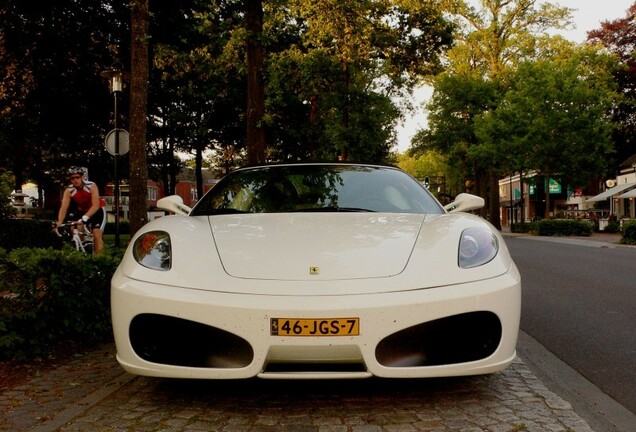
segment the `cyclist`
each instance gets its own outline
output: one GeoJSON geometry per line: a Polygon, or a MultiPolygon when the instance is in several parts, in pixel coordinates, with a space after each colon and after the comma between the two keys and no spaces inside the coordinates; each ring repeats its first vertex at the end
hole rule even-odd
{"type": "Polygon", "coordinates": [[[82,167],[74,167],[69,170],[71,185],[66,188],[63,195],[61,205],[58,214],[57,226],[63,224],[69,207],[72,202],[77,210],[82,216],[77,222],[82,224],[86,223],[90,223],[92,227],[94,247],[94,253],[99,254],[103,247],[103,232],[106,222],[106,213],[99,195],[99,190],[96,184],[85,179],[85,173],[82,167]]]}

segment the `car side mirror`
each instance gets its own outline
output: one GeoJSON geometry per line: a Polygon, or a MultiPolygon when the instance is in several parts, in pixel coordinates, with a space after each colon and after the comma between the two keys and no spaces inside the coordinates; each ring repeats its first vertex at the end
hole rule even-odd
{"type": "Polygon", "coordinates": [[[466,193],[461,193],[457,195],[454,201],[444,206],[444,209],[450,213],[460,212],[464,212],[479,209],[485,206],[485,200],[478,196],[466,193]]]}
{"type": "Polygon", "coordinates": [[[191,208],[184,204],[183,200],[180,196],[176,195],[172,195],[167,197],[162,198],[157,201],[157,207],[161,209],[165,210],[181,215],[187,215],[191,212],[191,208]]]}

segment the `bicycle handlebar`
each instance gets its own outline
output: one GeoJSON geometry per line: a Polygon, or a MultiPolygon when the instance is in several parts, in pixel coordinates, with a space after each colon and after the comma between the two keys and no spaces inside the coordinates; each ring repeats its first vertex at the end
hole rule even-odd
{"type": "Polygon", "coordinates": [[[58,228],[71,227],[76,227],[82,224],[87,232],[90,233],[91,231],[90,227],[93,225],[89,223],[91,222],[86,222],[72,221],[74,222],[69,222],[61,224],[58,226],[55,224],[53,224],[53,229],[52,231],[59,237],[63,237],[63,235],[59,233],[58,228]]]}

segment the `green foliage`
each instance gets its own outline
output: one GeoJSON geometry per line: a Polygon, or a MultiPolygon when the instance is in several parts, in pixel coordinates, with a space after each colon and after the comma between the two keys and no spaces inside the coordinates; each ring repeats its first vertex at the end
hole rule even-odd
{"type": "Polygon", "coordinates": [[[440,153],[433,151],[428,151],[418,156],[399,155],[397,165],[412,176],[418,179],[422,179],[426,176],[442,176],[447,172],[448,168],[444,157],[440,153]]]}
{"type": "Polygon", "coordinates": [[[619,222],[617,221],[610,221],[607,225],[603,231],[603,232],[608,233],[617,233],[621,232],[621,227],[619,222]]]}
{"type": "Polygon", "coordinates": [[[513,233],[528,233],[532,232],[534,228],[534,224],[532,223],[522,222],[524,223],[512,223],[510,226],[512,234],[513,233]]]}
{"type": "Polygon", "coordinates": [[[611,152],[611,133],[614,127],[608,115],[617,98],[606,57],[586,49],[570,51],[567,59],[555,58],[521,63],[512,77],[512,85],[497,108],[484,114],[476,123],[475,133],[483,144],[480,148],[482,155],[493,155],[502,162],[504,168],[514,172],[531,169],[544,176],[557,175],[568,184],[576,186],[586,183],[590,175],[600,175],[604,170],[607,157],[611,152]],[[491,149],[488,153],[483,149],[491,149]]]}
{"type": "Polygon", "coordinates": [[[26,219],[0,219],[0,247],[9,250],[25,247],[40,248],[54,248],[59,249],[62,245],[62,240],[52,232],[53,225],[53,221],[26,219]]]}
{"type": "Polygon", "coordinates": [[[110,158],[97,143],[102,142],[112,102],[106,83],[99,78],[99,73],[114,61],[112,50],[112,40],[120,40],[124,47],[127,31],[122,31],[131,19],[127,4],[111,0],[85,0],[78,2],[44,2],[32,3],[16,0],[8,0],[0,9],[0,102],[0,158],[3,166],[10,167],[20,185],[30,179],[42,186],[49,183],[56,170],[71,165],[89,166],[92,180],[99,180],[104,170],[108,169],[110,158]]]}
{"type": "Polygon", "coordinates": [[[107,253],[95,258],[67,248],[61,250],[20,248],[8,253],[0,249],[0,335],[0,359],[26,359],[46,354],[62,341],[72,341],[80,343],[93,343],[105,340],[112,332],[110,317],[110,280],[120,259],[107,253]]]}
{"type": "Polygon", "coordinates": [[[449,52],[450,69],[462,75],[486,76],[496,81],[500,81],[510,65],[518,63],[522,59],[532,58],[535,53],[538,36],[552,29],[564,28],[568,26],[572,18],[572,10],[547,2],[539,3],[535,0],[491,0],[478,2],[480,6],[461,0],[446,0],[447,6],[459,30],[459,43],[449,52]]]}
{"type": "Polygon", "coordinates": [[[612,109],[613,120],[619,125],[613,136],[616,149],[615,159],[611,162],[611,169],[606,173],[610,177],[615,175],[615,167],[634,154],[634,143],[636,143],[636,92],[636,56],[634,56],[634,46],[636,42],[636,3],[632,2],[624,17],[611,21],[605,21],[601,23],[599,28],[588,33],[588,41],[592,44],[600,44],[607,50],[617,56],[622,67],[614,71],[614,78],[618,85],[618,90],[624,97],[617,106],[612,109]]]}
{"type": "Polygon", "coordinates": [[[414,138],[411,153],[419,154],[427,150],[434,150],[442,153],[459,168],[463,169],[466,178],[472,177],[469,167],[473,166],[473,162],[483,161],[482,166],[492,167],[492,158],[477,158],[471,156],[472,148],[479,144],[475,131],[475,122],[484,112],[495,109],[501,98],[501,93],[496,83],[477,77],[466,76],[449,73],[438,75],[435,81],[435,91],[428,105],[430,129],[419,133],[414,138]]]}
{"type": "Polygon", "coordinates": [[[577,219],[544,219],[533,223],[531,231],[533,234],[541,236],[590,236],[593,231],[593,225],[585,221],[577,219]]]}
{"type": "Polygon", "coordinates": [[[624,225],[622,229],[622,237],[620,241],[623,244],[636,245],[636,222],[632,221],[624,225]]]}
{"type": "Polygon", "coordinates": [[[2,172],[0,175],[0,221],[6,219],[15,213],[15,210],[12,205],[9,197],[13,190],[14,178],[10,173],[6,172],[2,172]]]}

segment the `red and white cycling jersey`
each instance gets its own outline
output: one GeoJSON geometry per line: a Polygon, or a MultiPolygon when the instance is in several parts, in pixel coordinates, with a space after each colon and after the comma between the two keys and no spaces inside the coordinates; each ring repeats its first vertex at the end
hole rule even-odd
{"type": "Polygon", "coordinates": [[[69,188],[71,192],[71,199],[80,213],[84,214],[92,207],[91,187],[94,183],[90,181],[84,181],[82,187],[78,188],[71,185],[69,188]]]}

